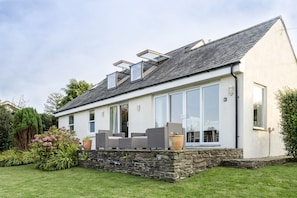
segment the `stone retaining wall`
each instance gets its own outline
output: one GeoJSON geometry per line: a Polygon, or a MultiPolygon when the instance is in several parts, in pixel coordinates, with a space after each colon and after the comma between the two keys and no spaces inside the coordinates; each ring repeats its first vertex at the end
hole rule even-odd
{"type": "Polygon", "coordinates": [[[79,166],[93,169],[125,173],[146,177],[173,182],[182,180],[206,169],[220,165],[221,161],[225,159],[236,159],[244,157],[242,149],[210,149],[196,150],[191,150],[176,151],[164,150],[100,150],[84,151],[88,156],[88,160],[79,160],[79,166]]]}

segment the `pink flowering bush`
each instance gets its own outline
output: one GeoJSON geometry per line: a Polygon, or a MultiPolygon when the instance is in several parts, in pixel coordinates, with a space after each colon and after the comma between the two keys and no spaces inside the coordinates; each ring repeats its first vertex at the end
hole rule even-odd
{"type": "Polygon", "coordinates": [[[64,128],[59,128],[52,126],[49,131],[42,134],[36,134],[33,139],[31,145],[31,151],[35,159],[36,167],[42,170],[49,170],[47,171],[65,169],[77,166],[78,161],[77,156],[77,152],[81,147],[79,139],[75,137],[75,132],[67,130],[64,128]]]}

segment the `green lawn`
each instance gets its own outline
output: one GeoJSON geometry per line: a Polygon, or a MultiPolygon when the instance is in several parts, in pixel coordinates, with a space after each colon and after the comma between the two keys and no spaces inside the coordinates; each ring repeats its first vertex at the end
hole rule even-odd
{"type": "Polygon", "coordinates": [[[239,169],[218,167],[210,169],[178,183],[169,183],[125,174],[104,172],[80,168],[79,167],[61,171],[47,172],[34,169],[33,165],[20,166],[16,167],[0,167],[0,197],[15,197],[61,197],[65,198],[70,197],[106,197],[110,198],[115,197],[142,197],[171,197],[236,197],[297,197],[297,163],[291,163],[281,166],[274,166],[253,170],[239,169]]]}

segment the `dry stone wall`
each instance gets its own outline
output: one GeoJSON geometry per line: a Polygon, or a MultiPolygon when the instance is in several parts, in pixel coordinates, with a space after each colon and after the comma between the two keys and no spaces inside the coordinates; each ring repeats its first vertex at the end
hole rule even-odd
{"type": "MultiPolygon", "coordinates": [[[[210,149],[196,150],[191,150],[176,151],[164,150],[100,150],[84,151],[88,156],[88,160],[79,160],[79,166],[93,169],[125,173],[171,182],[179,181],[198,173],[206,169],[220,165],[221,161],[225,159],[236,159],[244,157],[242,149],[210,149]]],[[[79,153],[80,156],[82,153],[79,153]]]]}

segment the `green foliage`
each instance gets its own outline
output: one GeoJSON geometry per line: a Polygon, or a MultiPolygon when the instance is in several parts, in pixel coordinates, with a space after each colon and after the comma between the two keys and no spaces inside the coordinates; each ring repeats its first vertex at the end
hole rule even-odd
{"type": "Polygon", "coordinates": [[[13,117],[11,113],[12,112],[7,111],[5,107],[1,106],[0,107],[0,151],[8,150],[11,146],[11,140],[10,135],[12,132],[13,117]]]}
{"type": "Polygon", "coordinates": [[[91,88],[92,88],[93,85],[88,83],[85,81],[78,81],[74,79],[70,79],[70,81],[68,85],[63,89],[66,94],[65,98],[64,96],[60,104],[62,106],[66,104],[70,101],[71,101],[75,98],[91,88]]]}
{"type": "Polygon", "coordinates": [[[0,165],[1,167],[14,166],[29,164],[33,163],[33,157],[32,153],[28,151],[22,152],[15,150],[11,149],[13,150],[8,150],[1,153],[0,156],[0,165]]]}
{"type": "Polygon", "coordinates": [[[34,135],[42,132],[42,124],[41,119],[39,115],[35,109],[31,108],[25,108],[15,112],[14,119],[14,123],[13,128],[14,126],[13,134],[13,138],[15,146],[20,150],[29,150],[29,145],[34,135]]]}
{"type": "Polygon", "coordinates": [[[49,130],[51,126],[55,125],[56,126],[59,124],[57,123],[58,121],[56,117],[50,114],[42,113],[44,114],[40,114],[40,115],[42,122],[42,129],[43,131],[47,131],[49,130]]]}
{"type": "Polygon", "coordinates": [[[283,90],[284,91],[279,90],[277,95],[279,110],[280,108],[281,117],[281,121],[280,125],[282,129],[282,134],[286,149],[287,150],[289,155],[294,156],[292,157],[297,158],[297,90],[287,88],[283,90]]]}
{"type": "Polygon", "coordinates": [[[70,131],[63,128],[58,128],[54,126],[49,129],[48,132],[39,135],[35,135],[31,145],[31,151],[33,152],[36,164],[36,167],[40,169],[49,171],[66,169],[72,167],[77,166],[78,162],[77,156],[77,152],[80,148],[79,138],[75,138],[75,131],[70,131]]]}

